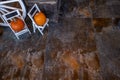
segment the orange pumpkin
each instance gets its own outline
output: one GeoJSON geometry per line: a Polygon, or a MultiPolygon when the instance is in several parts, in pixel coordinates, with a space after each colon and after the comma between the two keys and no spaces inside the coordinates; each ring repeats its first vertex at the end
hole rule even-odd
{"type": "Polygon", "coordinates": [[[35,23],[39,26],[41,26],[45,24],[46,20],[46,16],[43,14],[45,13],[39,12],[35,14],[34,19],[35,23]]]}
{"type": "Polygon", "coordinates": [[[19,32],[19,31],[23,30],[25,24],[24,24],[23,20],[19,18],[14,18],[16,19],[13,19],[10,23],[11,26],[14,31],[19,32]]]}

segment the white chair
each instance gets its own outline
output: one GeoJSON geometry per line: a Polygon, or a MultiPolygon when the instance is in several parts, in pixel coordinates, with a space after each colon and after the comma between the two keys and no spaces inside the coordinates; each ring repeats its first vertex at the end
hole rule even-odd
{"type": "Polygon", "coordinates": [[[32,22],[34,34],[35,33],[37,28],[42,35],[43,35],[43,31],[47,25],[48,27],[49,25],[48,24],[49,20],[47,17],[45,24],[43,26],[39,26],[35,23],[34,18],[35,14],[38,12],[40,12],[40,10],[37,5],[38,4],[34,4],[33,6],[28,13],[28,15],[30,18],[32,22]]]}
{"type": "Polygon", "coordinates": [[[24,19],[26,18],[26,8],[24,4],[24,0],[0,0],[0,20],[1,18],[0,22],[0,26],[7,27],[8,27],[8,25],[3,19],[1,15],[3,15],[9,12],[16,10],[16,9],[19,10],[24,19]],[[15,5],[16,4],[18,5],[15,5]]]}
{"type": "Polygon", "coordinates": [[[2,15],[6,22],[13,32],[17,38],[18,40],[19,38],[19,36],[23,34],[28,32],[30,35],[31,33],[26,24],[23,18],[18,10],[14,10],[14,11],[9,12],[3,15],[2,15]],[[15,18],[17,18],[15,17],[22,19],[24,23],[24,29],[18,32],[14,31],[11,26],[10,24],[10,20],[11,21],[15,18]]]}

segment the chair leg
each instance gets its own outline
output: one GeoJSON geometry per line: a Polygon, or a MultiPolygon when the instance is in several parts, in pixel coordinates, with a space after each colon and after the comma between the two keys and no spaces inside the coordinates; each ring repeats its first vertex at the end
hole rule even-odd
{"type": "Polygon", "coordinates": [[[17,37],[18,41],[19,39],[18,35],[14,35],[17,37]]]}
{"type": "Polygon", "coordinates": [[[30,30],[28,29],[29,34],[31,34],[30,30]]]}
{"type": "Polygon", "coordinates": [[[34,23],[33,25],[33,30],[34,34],[36,32],[36,28],[34,23]]]}
{"type": "Polygon", "coordinates": [[[43,34],[42,29],[41,31],[39,27],[38,29],[41,34],[42,36],[43,34]]]}
{"type": "Polygon", "coordinates": [[[47,27],[49,27],[49,24],[47,24],[47,27]]]}

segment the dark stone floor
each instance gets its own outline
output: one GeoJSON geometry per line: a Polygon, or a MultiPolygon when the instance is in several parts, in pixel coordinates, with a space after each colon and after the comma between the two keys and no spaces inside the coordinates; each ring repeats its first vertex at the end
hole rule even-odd
{"type": "MultiPolygon", "coordinates": [[[[120,12],[119,8],[115,8],[119,6],[119,0],[90,0],[89,2],[86,0],[74,0],[80,4],[82,5],[73,8],[72,11],[64,12],[60,15],[58,23],[53,22],[49,22],[49,27],[46,28],[43,36],[37,31],[36,33],[32,33],[31,35],[27,34],[23,35],[20,40],[17,40],[16,38],[9,28],[4,28],[4,31],[2,35],[0,35],[0,80],[120,80],[120,48],[119,41],[120,43],[120,38],[119,34],[120,34],[119,20],[120,12]]],[[[32,32],[32,27],[29,23],[28,25],[28,26],[32,32]]],[[[28,19],[26,22],[28,23],[28,19]]]]}

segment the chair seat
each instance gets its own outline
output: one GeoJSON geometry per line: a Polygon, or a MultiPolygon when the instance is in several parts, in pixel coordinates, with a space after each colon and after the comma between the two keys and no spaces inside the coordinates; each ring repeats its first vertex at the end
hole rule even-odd
{"type": "Polygon", "coordinates": [[[44,29],[47,25],[49,21],[48,17],[44,25],[42,26],[37,26],[35,27],[40,28],[44,29]]]}
{"type": "Polygon", "coordinates": [[[28,29],[24,29],[20,31],[15,34],[18,35],[18,36],[23,34],[29,31],[28,29]]]}

